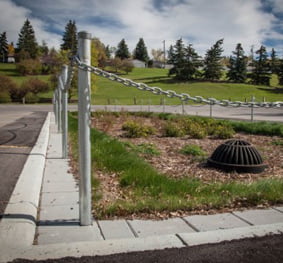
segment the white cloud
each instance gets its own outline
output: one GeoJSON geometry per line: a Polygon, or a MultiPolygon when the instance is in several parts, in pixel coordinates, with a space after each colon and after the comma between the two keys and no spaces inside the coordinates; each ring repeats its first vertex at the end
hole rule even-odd
{"type": "MultiPolygon", "coordinates": [[[[76,20],[78,31],[83,30],[89,31],[93,36],[98,37],[106,44],[116,46],[121,39],[125,38],[130,50],[134,49],[140,37],[143,37],[150,53],[152,48],[162,48],[162,41],[166,40],[167,48],[182,36],[185,44],[192,43],[197,51],[203,55],[219,38],[224,38],[224,46],[225,54],[231,54],[237,43],[242,43],[247,53],[251,45],[260,46],[266,38],[273,37],[277,39],[282,39],[283,34],[274,31],[272,27],[277,19],[273,14],[263,11],[261,0],[248,1],[244,0],[170,0],[158,1],[158,9],[152,0],[102,0],[83,0],[79,1],[73,0],[50,0],[46,1],[26,0],[0,0],[0,8],[9,12],[2,12],[0,19],[0,32],[7,31],[8,37],[16,41],[18,32],[27,16],[34,27],[39,44],[43,39],[50,45],[54,45],[58,48],[62,38],[61,34],[51,33],[50,24],[54,27],[54,32],[63,31],[68,20],[76,20]],[[25,7],[16,6],[13,1],[25,7]],[[11,23],[11,16],[14,22],[11,23]]],[[[282,9],[281,0],[268,0],[274,8],[282,9]]]]}

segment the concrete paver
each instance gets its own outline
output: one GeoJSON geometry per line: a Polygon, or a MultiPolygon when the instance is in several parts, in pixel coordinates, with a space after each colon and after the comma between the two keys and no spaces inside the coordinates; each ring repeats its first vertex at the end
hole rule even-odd
{"type": "Polygon", "coordinates": [[[48,225],[42,226],[38,228],[38,243],[42,245],[47,244],[62,243],[66,243],[84,241],[95,241],[104,240],[96,223],[92,226],[86,226],[82,227],[77,223],[73,223],[75,224],[70,223],[58,222],[57,227],[55,221],[54,225],[48,225]]]}
{"type": "Polygon", "coordinates": [[[79,193],[77,192],[60,192],[58,193],[43,193],[42,196],[41,205],[44,206],[56,206],[61,205],[78,204],[79,200],[79,193]]]}
{"type": "Polygon", "coordinates": [[[206,215],[197,215],[185,217],[184,218],[188,223],[194,227],[199,231],[205,231],[221,229],[237,228],[240,227],[248,226],[250,225],[230,213],[222,213],[224,214],[206,215]]]}
{"type": "Polygon", "coordinates": [[[135,237],[129,226],[126,221],[127,220],[114,220],[116,221],[108,220],[100,220],[102,221],[98,221],[98,223],[100,227],[104,237],[107,241],[107,239],[128,238],[133,238],[135,237]]]}
{"type": "Polygon", "coordinates": [[[261,209],[241,211],[236,211],[232,213],[243,219],[249,222],[254,225],[261,225],[278,223],[282,223],[283,221],[283,215],[282,213],[271,208],[267,209],[261,209]]]}
{"type": "Polygon", "coordinates": [[[187,232],[194,232],[194,230],[186,223],[181,219],[179,218],[175,218],[171,219],[158,221],[148,220],[134,220],[130,221],[130,219],[128,222],[134,230],[136,233],[138,237],[143,237],[161,235],[173,234],[187,232]]]}
{"type": "Polygon", "coordinates": [[[273,207],[277,210],[278,210],[283,213],[283,206],[279,207],[281,206],[275,206],[277,207],[273,207]]]}
{"type": "Polygon", "coordinates": [[[68,182],[52,182],[48,181],[44,183],[42,189],[42,193],[60,192],[72,192],[75,190],[79,191],[78,190],[78,188],[76,182],[71,180],[68,182]]]}
{"type": "MultiPolygon", "coordinates": [[[[64,220],[70,221],[74,221],[74,220],[78,221],[79,217],[79,207],[76,203],[75,205],[71,205],[51,206],[42,206],[40,209],[40,216],[39,218],[40,222],[45,221],[50,221],[51,225],[53,221],[64,220]]],[[[45,222],[46,225],[49,222],[45,222]]]]}

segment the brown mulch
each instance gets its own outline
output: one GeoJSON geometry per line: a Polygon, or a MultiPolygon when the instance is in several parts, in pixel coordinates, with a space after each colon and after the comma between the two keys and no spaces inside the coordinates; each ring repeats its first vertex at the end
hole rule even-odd
{"type": "MultiPolygon", "coordinates": [[[[127,141],[133,144],[138,145],[144,143],[153,144],[161,154],[157,156],[147,155],[142,155],[142,157],[164,175],[173,178],[179,178],[190,177],[197,178],[206,183],[221,182],[221,183],[240,182],[250,183],[258,179],[271,178],[283,178],[283,151],[282,146],[277,146],[271,143],[275,140],[283,140],[277,137],[250,135],[238,133],[233,137],[239,139],[248,141],[260,152],[264,159],[264,163],[269,167],[265,171],[259,174],[245,173],[240,174],[235,172],[228,173],[217,169],[211,168],[206,165],[206,158],[200,161],[193,156],[181,154],[180,150],[184,145],[191,144],[200,146],[206,153],[208,158],[216,148],[216,147],[227,140],[209,138],[201,139],[193,139],[189,137],[162,137],[161,132],[162,121],[156,118],[147,118],[121,114],[121,116],[108,115],[92,118],[92,125],[99,130],[106,132],[106,133],[123,141],[127,141]],[[126,138],[122,129],[123,123],[129,119],[133,119],[138,122],[148,125],[154,126],[158,132],[154,135],[144,138],[126,138]]],[[[124,189],[120,187],[118,174],[113,173],[109,174],[104,171],[96,171],[96,176],[100,181],[100,189],[102,194],[102,198],[99,202],[99,206],[103,207],[117,200],[129,197],[130,193],[124,189]]],[[[175,212],[166,212],[162,213],[130,215],[130,219],[137,218],[165,218],[186,215],[188,212],[180,211],[175,212]]],[[[200,214],[215,213],[216,211],[204,209],[200,211],[189,212],[191,215],[195,213],[200,214]]],[[[227,208],[221,210],[221,212],[228,212],[242,207],[239,203],[239,207],[227,208]]],[[[266,204],[259,207],[269,206],[266,204]]]]}

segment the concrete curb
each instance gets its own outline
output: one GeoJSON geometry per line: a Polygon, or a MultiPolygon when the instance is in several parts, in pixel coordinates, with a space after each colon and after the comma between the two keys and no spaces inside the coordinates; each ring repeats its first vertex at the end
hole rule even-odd
{"type": "Polygon", "coordinates": [[[0,225],[1,247],[3,248],[7,247],[8,249],[31,246],[33,244],[36,228],[36,221],[39,204],[40,194],[45,163],[47,149],[49,137],[50,113],[48,114],[39,135],[37,141],[28,157],[6,208],[0,225]]]}
{"type": "Polygon", "coordinates": [[[138,238],[118,239],[88,242],[58,243],[58,244],[34,246],[27,248],[23,248],[15,253],[2,260],[12,260],[16,258],[43,260],[48,259],[56,259],[64,257],[71,257],[94,256],[141,251],[158,250],[168,248],[180,248],[212,243],[221,243],[219,242],[255,237],[262,237],[271,234],[283,234],[283,223],[277,223],[279,224],[253,226],[231,229],[192,233],[183,233],[172,235],[153,236],[144,238],[138,238]]]}

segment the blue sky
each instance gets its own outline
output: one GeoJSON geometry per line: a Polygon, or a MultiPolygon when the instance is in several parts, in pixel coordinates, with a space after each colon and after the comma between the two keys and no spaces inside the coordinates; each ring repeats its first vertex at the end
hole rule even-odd
{"type": "Polygon", "coordinates": [[[29,18],[34,28],[38,42],[46,41],[49,46],[59,47],[62,41],[62,35],[66,24],[70,19],[76,21],[78,31],[87,31],[107,45],[116,46],[123,37],[130,48],[130,52],[134,49],[140,37],[144,38],[149,54],[152,49],[163,48],[163,40],[165,40],[167,48],[182,36],[185,44],[192,43],[195,49],[202,55],[220,38],[224,38],[224,54],[230,55],[237,43],[242,43],[245,51],[249,53],[252,45],[256,51],[263,43],[269,51],[273,47],[279,54],[283,56],[283,0],[77,0],[0,0],[0,32],[7,31],[8,41],[17,42],[19,32],[26,18],[29,18]]]}

